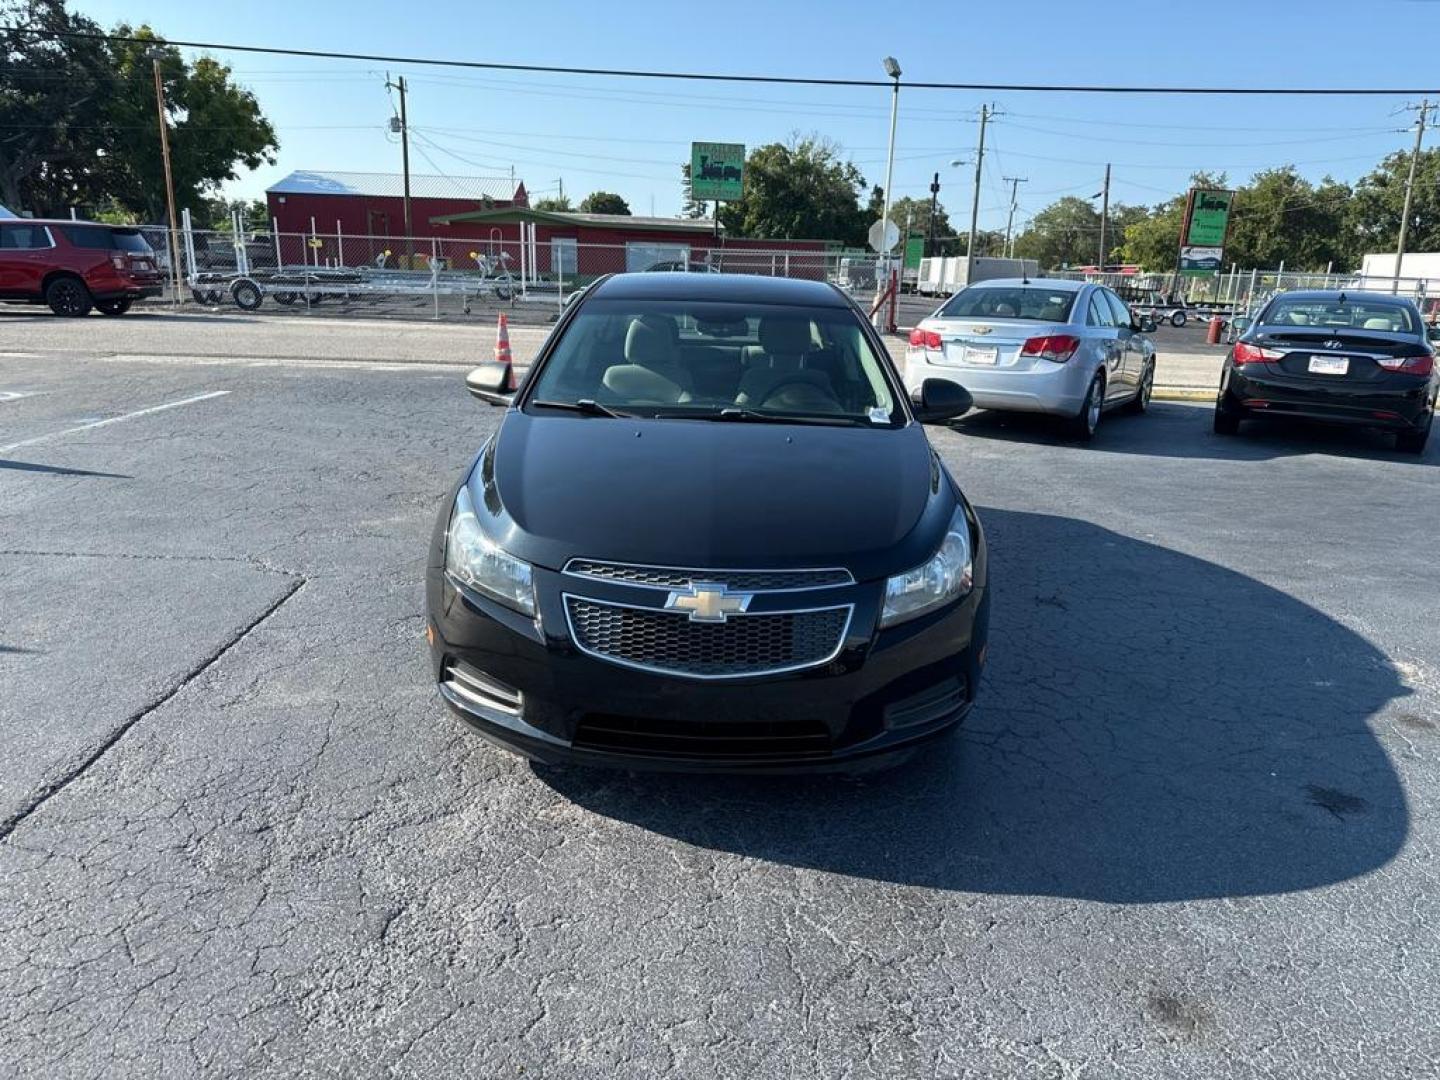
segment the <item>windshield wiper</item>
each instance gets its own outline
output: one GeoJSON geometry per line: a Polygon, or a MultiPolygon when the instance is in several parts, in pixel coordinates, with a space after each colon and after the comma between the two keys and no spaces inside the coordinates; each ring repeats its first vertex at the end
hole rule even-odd
{"type": "Polygon", "coordinates": [[[580,399],[574,402],[566,402],[542,400],[535,400],[530,403],[538,407],[550,408],[581,413],[588,415],[603,416],[613,418],[628,418],[633,415],[612,409],[592,399],[580,399]]]}
{"type": "Polygon", "coordinates": [[[720,422],[751,422],[777,424],[795,424],[865,426],[862,420],[842,414],[819,416],[769,412],[736,406],[729,406],[713,412],[691,411],[679,411],[657,414],[657,418],[672,419],[691,419],[720,422]]]}

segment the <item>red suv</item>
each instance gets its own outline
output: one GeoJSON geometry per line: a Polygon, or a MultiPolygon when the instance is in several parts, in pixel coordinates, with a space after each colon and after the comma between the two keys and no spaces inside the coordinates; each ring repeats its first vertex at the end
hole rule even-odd
{"type": "Polygon", "coordinates": [[[0,220],[0,299],[46,304],[59,316],[85,316],[94,307],[108,315],[123,315],[136,299],[161,295],[163,282],[154,251],[137,228],[67,220],[13,219],[0,220]]]}

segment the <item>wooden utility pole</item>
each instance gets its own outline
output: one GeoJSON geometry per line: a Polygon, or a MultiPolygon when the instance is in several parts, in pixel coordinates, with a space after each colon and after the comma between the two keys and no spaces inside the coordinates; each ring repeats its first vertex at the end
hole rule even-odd
{"type": "Polygon", "coordinates": [[[988,106],[982,105],[981,111],[978,146],[975,167],[974,188],[966,264],[966,272],[965,287],[970,285],[973,274],[978,223],[978,212],[987,122],[991,115],[988,106]]]}
{"type": "Polygon", "coordinates": [[[407,243],[407,252],[406,267],[413,269],[413,241],[408,133],[407,96],[407,86],[405,78],[401,76],[392,84],[387,77],[386,89],[396,89],[399,94],[399,129],[402,145],[403,193],[403,212],[404,226],[407,243]]]}
{"type": "Polygon", "coordinates": [[[1028,182],[1028,178],[1004,177],[1004,181],[1012,184],[1012,196],[1008,213],[1004,247],[1003,251],[1007,256],[1011,255],[1010,249],[1012,240],[1013,219],[1018,202],[1018,183],[1028,182]]]}
{"type": "Polygon", "coordinates": [[[178,230],[170,151],[168,143],[168,128],[161,68],[162,51],[153,48],[150,53],[152,64],[167,203],[171,273],[174,291],[172,303],[181,303],[181,273],[179,253],[178,230]]]}
{"type": "Polygon", "coordinates": [[[1102,208],[1099,239],[1099,252],[1098,269],[1100,273],[1104,274],[1107,257],[1108,207],[1111,178],[1111,165],[1107,163],[1105,173],[1105,178],[1102,193],[1102,208]]]}
{"type": "Polygon", "coordinates": [[[1427,98],[1418,109],[1419,114],[1416,126],[1416,136],[1406,182],[1402,216],[1399,229],[1397,248],[1392,285],[1392,294],[1398,293],[1403,257],[1405,253],[1412,204],[1414,183],[1425,130],[1429,106],[1427,98]]]}

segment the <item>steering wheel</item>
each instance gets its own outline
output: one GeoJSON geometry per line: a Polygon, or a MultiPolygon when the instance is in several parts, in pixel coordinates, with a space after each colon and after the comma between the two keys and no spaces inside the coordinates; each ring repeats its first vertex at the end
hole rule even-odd
{"type": "Polygon", "coordinates": [[[810,393],[799,396],[812,398],[812,402],[802,402],[802,407],[817,407],[827,411],[841,411],[841,406],[832,393],[819,386],[804,372],[784,375],[771,384],[765,391],[758,404],[762,407],[783,392],[793,388],[802,388],[810,393]]]}

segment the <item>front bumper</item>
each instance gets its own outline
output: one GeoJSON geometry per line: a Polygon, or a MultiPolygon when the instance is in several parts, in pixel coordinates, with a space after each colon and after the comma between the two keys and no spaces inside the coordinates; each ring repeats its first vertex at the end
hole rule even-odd
{"type": "Polygon", "coordinates": [[[1434,407],[1435,391],[1431,379],[1420,376],[1393,375],[1383,383],[1372,382],[1321,384],[1280,372],[1271,365],[1247,365],[1239,369],[1226,363],[1217,407],[1244,417],[1287,416],[1334,423],[1400,430],[1423,427],[1434,407]]]}
{"type": "Polygon", "coordinates": [[[1077,357],[1061,364],[1039,359],[1030,367],[1018,367],[938,364],[928,361],[920,350],[910,350],[906,355],[905,380],[907,390],[914,391],[928,378],[944,379],[958,383],[971,393],[975,408],[1042,413],[1069,416],[1077,415],[1088,392],[1095,368],[1077,357]]]}
{"type": "Polygon", "coordinates": [[[785,674],[710,681],[639,671],[581,653],[571,639],[561,604],[559,575],[539,570],[540,624],[458,587],[435,566],[427,574],[428,628],[434,677],[447,704],[486,738],[535,761],[678,771],[777,773],[852,769],[902,753],[952,731],[972,706],[984,659],[988,629],[989,594],[981,584],[965,599],[930,615],[876,633],[880,584],[853,586],[857,606],[838,656],[823,665],[785,674]]]}

